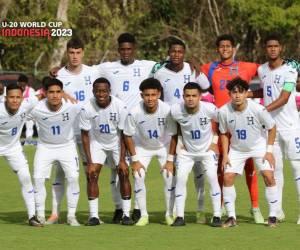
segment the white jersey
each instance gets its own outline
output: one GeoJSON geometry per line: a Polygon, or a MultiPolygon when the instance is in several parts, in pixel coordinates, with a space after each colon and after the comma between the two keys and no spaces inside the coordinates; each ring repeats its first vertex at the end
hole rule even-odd
{"type": "Polygon", "coordinates": [[[91,143],[95,141],[100,144],[102,149],[107,150],[112,150],[118,148],[120,145],[120,130],[123,130],[124,126],[125,119],[127,115],[127,111],[125,105],[122,101],[112,95],[110,105],[105,108],[101,108],[97,105],[95,97],[93,98],[82,107],[80,114],[80,123],[79,125],[81,129],[89,132],[91,143]]]}
{"type": "MultiPolygon", "coordinates": [[[[63,88],[64,92],[71,96],[83,105],[86,102],[93,97],[93,83],[99,76],[98,71],[93,67],[82,64],[82,68],[81,73],[75,74],[70,71],[65,67],[61,68],[57,73],[57,77],[63,84],[63,88]]],[[[77,120],[75,123],[75,134],[80,135],[79,123],[77,120]]]]}
{"type": "Polygon", "coordinates": [[[163,89],[163,94],[165,103],[166,101],[170,105],[181,102],[183,98],[183,89],[186,83],[191,82],[197,82],[202,89],[206,89],[210,87],[210,84],[206,76],[202,73],[197,77],[195,76],[195,72],[192,72],[188,63],[184,62],[184,66],[181,71],[177,72],[170,70],[164,66],[154,73],[153,77],[157,79],[161,82],[163,89]]]}
{"type": "Polygon", "coordinates": [[[137,106],[141,100],[140,92],[139,87],[142,81],[148,78],[155,63],[154,61],[142,60],[136,60],[131,64],[127,65],[123,65],[120,61],[111,62],[107,62],[94,66],[98,70],[99,74],[109,80],[111,84],[111,90],[112,95],[122,100],[127,106],[128,110],[129,110],[137,106]]]}
{"type": "Polygon", "coordinates": [[[218,113],[217,109],[213,104],[205,102],[200,101],[200,106],[198,112],[191,114],[187,113],[183,102],[179,104],[176,104],[171,107],[171,114],[173,118],[180,126],[182,135],[183,143],[187,151],[193,153],[201,153],[206,152],[209,148],[212,142],[213,134],[211,122],[213,121],[218,122],[218,113]]]}
{"type": "Polygon", "coordinates": [[[170,136],[176,134],[177,130],[176,128],[176,124],[171,117],[170,109],[169,105],[159,100],[158,107],[155,113],[151,114],[146,112],[143,106],[143,101],[128,114],[125,123],[124,130],[124,134],[130,136],[134,136],[135,145],[149,150],[153,150],[161,148],[166,146],[170,141],[170,136]]]}
{"type": "Polygon", "coordinates": [[[38,103],[38,99],[35,97],[32,98],[24,99],[19,109],[16,114],[12,115],[8,113],[4,102],[0,104],[0,155],[4,153],[15,146],[20,146],[20,141],[19,141],[26,118],[28,114],[34,106],[38,103]]]}
{"type": "Polygon", "coordinates": [[[5,99],[4,93],[3,95],[0,95],[0,103],[4,103],[5,99]]]}
{"type": "Polygon", "coordinates": [[[266,151],[266,138],[267,136],[266,131],[274,127],[275,123],[271,116],[263,106],[259,104],[252,100],[247,100],[247,105],[246,109],[241,112],[235,111],[232,106],[231,102],[230,102],[219,109],[219,129],[222,134],[229,132],[231,135],[230,144],[230,148],[242,152],[251,152],[266,151]]]}
{"type": "Polygon", "coordinates": [[[38,143],[53,147],[61,147],[74,143],[74,122],[78,119],[78,115],[80,111],[80,105],[67,102],[62,99],[62,105],[58,111],[52,111],[48,109],[47,103],[47,99],[44,99],[37,104],[31,112],[30,116],[31,115],[37,123],[39,127],[39,139],[38,143]]]}
{"type": "MultiPolygon", "coordinates": [[[[258,75],[260,79],[263,90],[264,96],[264,105],[266,106],[278,99],[283,89],[284,83],[291,83],[296,85],[297,79],[298,74],[296,69],[289,65],[284,64],[279,67],[275,69],[270,69],[268,62],[258,67],[258,75]]],[[[300,120],[298,115],[296,102],[295,99],[295,88],[291,93],[289,99],[287,103],[281,107],[271,112],[270,111],[271,115],[275,121],[278,131],[283,130],[291,130],[300,129],[300,120]]]]}

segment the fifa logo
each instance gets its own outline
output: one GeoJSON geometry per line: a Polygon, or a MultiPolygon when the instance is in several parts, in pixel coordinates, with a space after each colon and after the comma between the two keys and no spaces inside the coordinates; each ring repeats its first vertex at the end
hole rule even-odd
{"type": "Polygon", "coordinates": [[[157,118],[158,120],[158,124],[159,126],[163,125],[164,127],[165,123],[165,118],[157,118]]]}
{"type": "Polygon", "coordinates": [[[63,121],[65,121],[69,120],[69,113],[67,112],[68,113],[63,113],[62,116],[63,117],[63,121]]]}
{"type": "Polygon", "coordinates": [[[110,121],[117,121],[117,113],[110,113],[110,121]]]}
{"type": "Polygon", "coordinates": [[[134,68],[133,71],[133,77],[140,77],[141,76],[140,69],[141,68],[134,68]]]}

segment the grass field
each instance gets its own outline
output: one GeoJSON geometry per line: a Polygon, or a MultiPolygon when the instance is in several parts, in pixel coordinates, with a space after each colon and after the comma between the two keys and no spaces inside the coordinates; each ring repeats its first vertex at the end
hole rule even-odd
{"type": "MultiPolygon", "coordinates": [[[[238,194],[237,199],[237,210],[239,226],[231,229],[213,228],[207,225],[199,225],[194,223],[195,217],[195,193],[191,177],[189,181],[186,214],[187,226],[179,228],[168,227],[161,224],[164,217],[163,184],[155,159],[149,169],[147,179],[147,194],[148,208],[150,215],[150,225],[140,228],[134,226],[130,227],[110,224],[113,210],[109,184],[109,169],[104,169],[100,178],[101,197],[100,202],[100,215],[105,224],[97,227],[88,227],[82,226],[78,228],[71,227],[63,224],[47,226],[43,228],[34,228],[27,226],[26,221],[27,216],[24,204],[21,196],[19,184],[16,176],[10,169],[5,161],[1,157],[0,162],[0,249],[91,249],[135,249],[167,249],[187,249],[191,250],[198,249],[300,249],[300,225],[295,225],[298,214],[298,206],[296,190],[290,169],[286,163],[285,172],[284,208],[286,215],[286,221],[274,229],[261,225],[254,224],[249,212],[249,200],[244,178],[238,178],[236,185],[238,194]]],[[[86,194],[85,181],[82,173],[81,178],[81,194],[77,214],[80,222],[85,223],[88,216],[88,207],[86,194]]],[[[263,213],[267,218],[267,206],[264,199],[264,189],[260,179],[260,205],[263,213]]],[[[25,150],[31,166],[35,147],[26,145],[25,150]]],[[[50,191],[51,182],[47,182],[48,194],[46,206],[49,214],[51,195],[50,191]]],[[[211,211],[210,199],[206,198],[207,212],[211,211]]],[[[63,220],[66,220],[66,208],[64,199],[63,214],[63,220]]]]}

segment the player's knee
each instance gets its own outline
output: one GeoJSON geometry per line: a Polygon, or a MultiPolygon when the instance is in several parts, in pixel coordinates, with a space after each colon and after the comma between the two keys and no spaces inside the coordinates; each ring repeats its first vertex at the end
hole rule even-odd
{"type": "Polygon", "coordinates": [[[89,171],[87,177],[89,185],[90,184],[98,183],[98,179],[99,173],[98,173],[95,171],[89,171]]]}
{"type": "Polygon", "coordinates": [[[19,170],[18,169],[17,175],[22,186],[25,185],[32,185],[31,180],[30,173],[27,167],[24,167],[19,170]]]}
{"type": "Polygon", "coordinates": [[[274,186],[276,183],[274,177],[273,171],[262,171],[261,173],[264,180],[266,186],[269,187],[274,186]]]}
{"type": "Polygon", "coordinates": [[[222,184],[226,187],[229,187],[233,185],[234,183],[235,174],[233,173],[228,173],[224,174],[224,184],[222,184]]]}

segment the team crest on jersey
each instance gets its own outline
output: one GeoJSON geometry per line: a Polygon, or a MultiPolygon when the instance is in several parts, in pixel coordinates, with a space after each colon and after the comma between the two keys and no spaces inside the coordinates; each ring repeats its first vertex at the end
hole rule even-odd
{"type": "Polygon", "coordinates": [[[274,81],[275,84],[279,84],[281,79],[281,75],[277,75],[276,73],[274,81]]]}
{"type": "Polygon", "coordinates": [[[65,121],[69,120],[69,113],[67,112],[68,113],[63,113],[62,116],[63,117],[63,121],[65,121]]]}
{"type": "Polygon", "coordinates": [[[22,121],[23,120],[24,120],[26,116],[26,113],[22,113],[20,116],[22,121]]]}
{"type": "Polygon", "coordinates": [[[233,75],[238,75],[238,66],[233,66],[231,67],[230,68],[230,73],[228,74],[233,75]]]}
{"type": "Polygon", "coordinates": [[[110,112],[110,121],[117,121],[117,113],[110,112]]]}
{"type": "Polygon", "coordinates": [[[200,125],[203,126],[207,125],[208,124],[208,120],[207,117],[201,117],[199,118],[200,122],[200,125]]]}
{"type": "Polygon", "coordinates": [[[182,76],[184,77],[184,83],[186,83],[190,82],[190,75],[186,75],[182,76]]]}
{"type": "Polygon", "coordinates": [[[140,68],[133,68],[133,77],[140,77],[141,75],[140,68]]]}
{"type": "Polygon", "coordinates": [[[84,76],[85,84],[85,85],[89,85],[92,84],[91,79],[91,77],[89,76],[84,76]]]}
{"type": "Polygon", "coordinates": [[[165,118],[157,118],[158,120],[158,125],[160,126],[162,126],[160,125],[165,126],[166,120],[165,118]]]}
{"type": "Polygon", "coordinates": [[[254,117],[252,116],[247,116],[247,125],[254,125],[254,117]]]}

